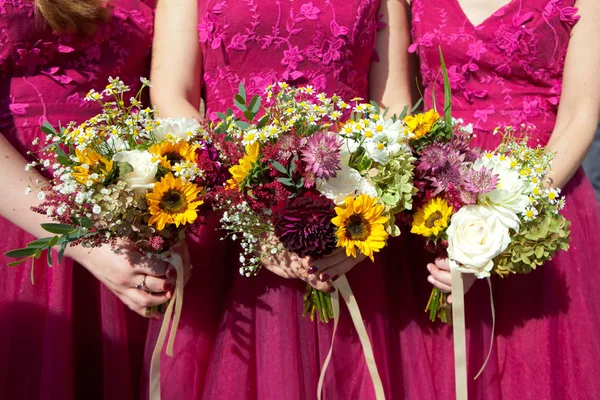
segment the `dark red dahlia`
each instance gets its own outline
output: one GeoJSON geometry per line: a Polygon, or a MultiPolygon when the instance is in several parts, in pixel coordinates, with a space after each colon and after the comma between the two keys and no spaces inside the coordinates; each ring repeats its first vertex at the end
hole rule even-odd
{"type": "Polygon", "coordinates": [[[317,192],[310,191],[301,196],[285,202],[281,202],[273,210],[273,218],[276,235],[287,250],[295,252],[302,257],[309,256],[317,258],[331,253],[336,246],[336,229],[331,221],[335,216],[334,203],[317,192]]]}

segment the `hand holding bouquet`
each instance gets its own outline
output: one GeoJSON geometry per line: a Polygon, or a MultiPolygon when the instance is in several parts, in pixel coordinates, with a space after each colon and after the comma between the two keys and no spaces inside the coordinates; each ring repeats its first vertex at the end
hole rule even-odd
{"type": "MultiPolygon", "coordinates": [[[[235,118],[233,110],[221,115],[215,130],[221,151],[233,177],[218,195],[220,206],[226,210],[221,223],[233,239],[240,239],[243,251],[240,257],[242,274],[249,276],[256,273],[268,257],[286,250],[313,261],[328,255],[337,247],[344,248],[348,257],[357,257],[360,253],[373,260],[374,254],[385,246],[389,237],[401,234],[395,223],[395,214],[411,208],[415,190],[412,183],[414,158],[407,143],[407,132],[401,119],[387,119],[377,105],[361,103],[357,98],[350,105],[338,97],[315,93],[311,87],[293,88],[283,83],[268,88],[265,98],[255,97],[247,101],[243,85],[234,101],[246,119],[235,118]]],[[[316,311],[323,322],[332,317],[329,296],[308,286],[304,311],[313,317],[316,311]]]]}
{"type": "Polygon", "coordinates": [[[87,95],[86,100],[99,103],[103,112],[78,125],[72,122],[56,131],[48,122],[43,127],[47,144],[38,160],[29,164],[28,168],[38,167],[51,171],[53,176],[49,185],[42,187],[38,196],[42,203],[32,211],[49,216],[55,223],[43,224],[43,228],[53,235],[28,244],[26,248],[12,251],[6,255],[20,259],[10,265],[16,265],[30,258],[39,258],[44,250],[48,250],[48,264],[53,264],[51,249],[57,245],[59,263],[68,245],[80,245],[91,248],[107,244],[112,245],[116,250],[125,244],[141,254],[167,254],[172,247],[182,241],[188,228],[193,229],[202,222],[208,209],[204,197],[214,175],[213,159],[217,158],[197,121],[182,119],[155,119],[154,110],[143,107],[140,100],[143,89],[150,83],[142,78],[142,88],[136,96],[126,100],[129,89],[120,79],[112,79],[101,94],[93,90],[87,95]]]}

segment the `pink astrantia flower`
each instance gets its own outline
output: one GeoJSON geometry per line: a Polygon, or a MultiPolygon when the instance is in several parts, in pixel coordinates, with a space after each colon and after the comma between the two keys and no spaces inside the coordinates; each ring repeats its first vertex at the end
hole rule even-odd
{"type": "Polygon", "coordinates": [[[306,146],[301,152],[303,161],[307,164],[307,170],[312,171],[317,178],[328,179],[332,177],[336,177],[336,172],[340,167],[340,150],[342,143],[340,138],[330,133],[317,133],[310,137],[306,146]]]}

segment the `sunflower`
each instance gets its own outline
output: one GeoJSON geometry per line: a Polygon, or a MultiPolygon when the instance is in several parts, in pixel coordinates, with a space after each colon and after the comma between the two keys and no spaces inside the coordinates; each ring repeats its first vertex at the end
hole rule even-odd
{"type": "Polygon", "coordinates": [[[440,115],[433,109],[432,109],[425,113],[421,113],[413,115],[409,115],[404,118],[404,121],[407,127],[414,135],[413,140],[419,139],[424,136],[431,131],[434,124],[440,119],[440,115]]]}
{"type": "Polygon", "coordinates": [[[170,170],[179,162],[186,162],[195,163],[197,159],[196,147],[182,140],[177,143],[166,140],[150,147],[149,152],[155,155],[160,161],[160,165],[170,170]]]}
{"type": "Polygon", "coordinates": [[[443,198],[435,198],[430,200],[416,212],[412,225],[411,232],[417,234],[427,237],[436,236],[448,226],[448,222],[452,214],[452,208],[443,198]]]}
{"type": "Polygon", "coordinates": [[[108,177],[113,168],[113,161],[106,158],[93,150],[87,149],[82,150],[76,149],[76,155],[79,165],[73,167],[74,172],[71,174],[74,179],[85,186],[89,182],[97,183],[102,182],[108,177]]]}
{"type": "Polygon", "coordinates": [[[377,252],[385,246],[388,235],[385,229],[385,225],[389,221],[388,217],[382,215],[384,209],[383,205],[376,203],[377,198],[363,194],[355,198],[346,196],[344,206],[334,208],[337,216],[332,219],[332,223],[338,227],[337,234],[337,247],[346,247],[346,255],[356,257],[356,248],[363,254],[374,260],[373,253],[377,252]]]}
{"type": "Polygon", "coordinates": [[[229,188],[234,188],[241,189],[244,181],[256,163],[258,159],[260,150],[260,144],[257,142],[246,146],[246,152],[244,156],[240,159],[238,165],[232,166],[229,170],[230,174],[231,172],[232,178],[227,182],[229,188]]]}
{"type": "Polygon", "coordinates": [[[156,183],[152,191],[146,195],[151,216],[148,225],[153,226],[156,222],[156,226],[159,231],[164,229],[166,224],[175,224],[178,228],[180,224],[186,224],[194,222],[197,217],[197,208],[204,203],[203,200],[199,200],[198,196],[202,188],[190,182],[185,182],[179,178],[175,178],[171,173],[162,178],[160,182],[156,183]]]}

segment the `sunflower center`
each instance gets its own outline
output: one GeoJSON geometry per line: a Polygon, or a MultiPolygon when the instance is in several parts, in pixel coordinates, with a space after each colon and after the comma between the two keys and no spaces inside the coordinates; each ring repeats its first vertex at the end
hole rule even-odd
{"type": "Polygon", "coordinates": [[[166,212],[170,214],[174,214],[179,213],[185,210],[186,206],[186,200],[182,193],[178,191],[174,190],[170,190],[164,194],[160,203],[160,208],[166,212]]]}
{"type": "Polygon", "coordinates": [[[168,152],[170,153],[166,153],[165,156],[168,162],[172,165],[173,165],[184,160],[184,159],[181,154],[174,152],[168,152]]]}
{"type": "Polygon", "coordinates": [[[369,222],[360,214],[354,214],[348,218],[345,224],[347,238],[351,240],[364,241],[369,237],[371,229],[369,222]]]}
{"type": "Polygon", "coordinates": [[[432,228],[434,227],[436,222],[441,219],[443,218],[443,214],[439,211],[435,211],[427,218],[424,224],[427,228],[432,228]]]}

